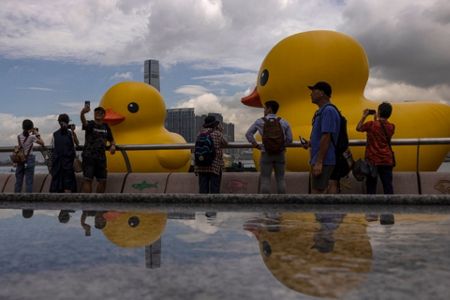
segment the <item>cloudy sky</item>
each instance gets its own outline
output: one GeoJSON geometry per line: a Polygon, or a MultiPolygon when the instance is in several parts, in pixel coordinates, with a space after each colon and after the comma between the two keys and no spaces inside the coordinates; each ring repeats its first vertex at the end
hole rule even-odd
{"type": "Polygon", "coordinates": [[[450,103],[450,3],[446,0],[264,0],[62,0],[2,0],[0,7],[0,145],[13,145],[23,118],[31,118],[47,137],[56,127],[56,114],[67,111],[78,125],[78,114],[86,98],[95,104],[109,87],[118,82],[126,80],[143,81],[143,61],[152,58],[160,60],[161,92],[168,108],[181,107],[195,107],[196,113],[221,112],[226,121],[235,123],[237,128],[236,137],[240,139],[252,120],[260,115],[261,111],[244,107],[239,99],[253,89],[260,64],[267,53],[278,41],[294,33],[319,29],[337,30],[352,36],[362,44],[367,52],[371,69],[366,95],[369,99],[410,100],[442,100],[450,103]],[[244,113],[248,118],[239,117],[244,113]]]}

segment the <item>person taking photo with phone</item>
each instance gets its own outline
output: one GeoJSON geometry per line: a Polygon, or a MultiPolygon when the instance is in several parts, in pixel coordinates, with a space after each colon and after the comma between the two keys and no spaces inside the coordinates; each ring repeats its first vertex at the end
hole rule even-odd
{"type": "Polygon", "coordinates": [[[37,128],[35,128],[33,123],[30,119],[25,119],[22,123],[23,132],[17,136],[18,143],[19,147],[22,147],[25,154],[25,161],[17,163],[16,168],[15,175],[16,179],[15,186],[15,193],[20,193],[22,189],[24,177],[25,177],[25,189],[26,193],[32,193],[35,167],[35,156],[33,153],[33,148],[34,142],[44,147],[44,142],[41,137],[37,128]]]}
{"type": "Polygon", "coordinates": [[[391,139],[395,131],[395,125],[389,122],[388,119],[392,113],[392,107],[390,103],[384,102],[378,106],[378,111],[367,109],[365,109],[361,119],[357,125],[356,130],[360,132],[366,132],[367,136],[367,140],[365,152],[365,159],[376,168],[378,175],[377,177],[366,176],[366,184],[367,194],[376,194],[377,181],[379,176],[383,186],[384,194],[393,194],[393,168],[395,165],[395,158],[391,146],[391,139]],[[366,118],[371,114],[374,115],[374,120],[365,122],[366,118]]]}
{"type": "Polygon", "coordinates": [[[90,106],[88,102],[86,102],[84,108],[81,110],[80,117],[82,125],[82,129],[85,130],[85,142],[82,154],[83,174],[84,179],[82,186],[82,193],[92,193],[92,182],[95,176],[97,183],[96,193],[102,193],[106,190],[107,170],[107,162],[105,152],[107,148],[107,142],[110,146],[109,153],[114,154],[116,149],[114,140],[111,129],[104,121],[105,113],[105,109],[101,107],[94,108],[94,120],[87,121],[85,116],[90,110],[90,106]]]}

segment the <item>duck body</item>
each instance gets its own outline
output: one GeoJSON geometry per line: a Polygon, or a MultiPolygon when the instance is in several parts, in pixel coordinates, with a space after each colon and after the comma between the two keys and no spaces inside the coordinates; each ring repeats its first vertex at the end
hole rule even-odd
{"type": "MultiPolygon", "coordinates": [[[[295,140],[300,136],[309,139],[312,118],[318,107],[311,102],[310,91],[307,86],[319,81],[327,81],[333,88],[331,103],[335,104],[346,118],[349,139],[365,139],[365,134],[356,131],[356,126],[361,118],[363,110],[367,108],[376,109],[382,101],[372,101],[364,97],[364,91],[369,75],[369,66],[366,54],[362,46],[351,37],[334,31],[310,31],[289,36],[275,45],[262,62],[258,75],[255,91],[250,95],[242,99],[243,104],[261,108],[266,101],[275,100],[281,105],[277,114],[289,121],[295,140]]],[[[436,102],[392,102],[385,98],[393,105],[393,112],[389,121],[397,126],[393,139],[446,137],[450,137],[450,105],[436,102]]],[[[438,168],[450,150],[450,145],[420,146],[419,156],[420,160],[418,169],[422,171],[433,171],[438,168]]],[[[396,171],[409,171],[416,170],[417,146],[393,146],[397,162],[396,171]]],[[[286,155],[286,167],[288,171],[309,171],[309,152],[303,149],[289,148],[286,155]]],[[[351,148],[354,158],[364,157],[364,146],[351,148]]],[[[254,151],[255,164],[259,161],[259,151],[254,151]]]]}
{"type": "MultiPolygon", "coordinates": [[[[181,135],[170,132],[164,127],[166,112],[165,104],[161,95],[154,87],[142,82],[123,82],[115,85],[108,90],[103,97],[100,104],[106,111],[105,121],[110,125],[116,144],[121,145],[171,144],[183,144],[187,142],[181,135]]],[[[189,150],[140,150],[138,151],[127,151],[127,153],[131,166],[133,172],[185,172],[189,170],[191,154],[189,150]]],[[[108,171],[113,172],[127,172],[126,165],[122,154],[118,152],[113,155],[107,154],[108,166],[108,171]]]]}
{"type": "Polygon", "coordinates": [[[261,255],[265,265],[278,281],[293,290],[310,296],[332,298],[340,298],[351,290],[357,287],[364,281],[366,274],[370,272],[372,265],[372,249],[367,232],[367,222],[362,214],[313,213],[281,213],[275,218],[265,218],[253,220],[244,225],[244,229],[253,233],[258,241],[261,255]],[[344,276],[337,270],[346,270],[344,276]]]}

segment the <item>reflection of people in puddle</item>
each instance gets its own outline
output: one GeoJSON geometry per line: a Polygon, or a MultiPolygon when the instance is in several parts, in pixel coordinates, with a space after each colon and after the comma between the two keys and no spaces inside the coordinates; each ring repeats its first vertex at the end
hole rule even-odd
{"type": "Polygon", "coordinates": [[[34,210],[32,209],[24,209],[23,208],[22,213],[23,218],[24,218],[28,219],[32,217],[34,213],[34,210]]]}
{"type": "Polygon", "coordinates": [[[58,218],[59,222],[65,224],[69,222],[71,217],[70,213],[74,213],[76,211],[72,210],[61,210],[58,216],[58,218]]]}
{"type": "Polygon", "coordinates": [[[302,213],[282,213],[267,219],[249,220],[243,228],[253,233],[259,242],[261,255],[267,267],[278,280],[286,286],[301,293],[319,297],[340,297],[353,288],[357,287],[364,279],[364,275],[371,270],[372,250],[366,230],[367,224],[364,215],[352,214],[324,214],[302,213]]]}
{"type": "Polygon", "coordinates": [[[106,219],[105,221],[104,214],[106,212],[100,211],[83,211],[80,220],[81,225],[85,232],[85,236],[91,236],[91,227],[90,225],[86,223],[86,219],[89,215],[90,216],[94,217],[94,224],[95,228],[100,229],[100,230],[104,228],[106,224],[106,219]]]}
{"type": "Polygon", "coordinates": [[[376,214],[366,214],[365,217],[366,221],[370,222],[377,221],[378,221],[378,217],[381,225],[394,225],[395,223],[395,218],[393,214],[382,214],[379,216],[376,214]]]}
{"type": "Polygon", "coordinates": [[[320,227],[318,231],[314,235],[314,244],[312,247],[322,253],[326,253],[334,251],[335,240],[333,235],[334,231],[338,228],[342,221],[345,216],[344,214],[315,214],[316,221],[320,223],[320,227]]]}

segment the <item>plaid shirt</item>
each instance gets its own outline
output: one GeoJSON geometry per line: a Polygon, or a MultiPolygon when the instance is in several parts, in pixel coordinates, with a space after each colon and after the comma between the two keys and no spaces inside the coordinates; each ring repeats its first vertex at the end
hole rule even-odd
{"type": "Polygon", "coordinates": [[[210,132],[214,145],[215,152],[215,156],[213,161],[210,166],[195,166],[195,173],[213,173],[219,175],[222,173],[224,166],[223,155],[223,151],[222,146],[226,145],[227,143],[223,136],[222,132],[216,129],[207,128],[203,128],[200,132],[210,132]]]}

